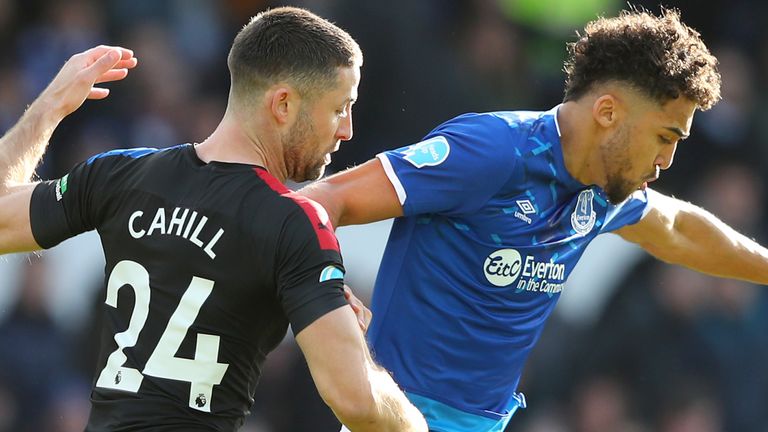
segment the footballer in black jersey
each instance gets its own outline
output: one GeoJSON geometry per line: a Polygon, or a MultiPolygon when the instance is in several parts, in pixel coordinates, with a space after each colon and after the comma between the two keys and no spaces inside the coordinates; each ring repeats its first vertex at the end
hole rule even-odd
{"type": "Polygon", "coordinates": [[[256,15],[236,36],[227,60],[232,82],[227,108],[220,123],[204,142],[163,149],[136,148],[103,152],[80,164],[58,180],[36,183],[30,180],[57,125],[88,98],[103,99],[110,91],[94,85],[122,79],[138,62],[128,48],[99,46],[73,56],[14,126],[0,140],[0,253],[45,249],[79,233],[94,229],[100,234],[106,260],[101,349],[93,381],[92,408],[86,431],[235,431],[245,422],[266,355],[279,344],[290,324],[319,394],[342,423],[355,432],[427,432],[425,419],[388,374],[373,361],[363,334],[371,313],[343,286],[344,268],[328,214],[320,205],[285,188],[286,178],[299,182],[319,178],[342,141],[352,139],[352,107],[357,97],[363,55],[355,40],[335,25],[301,8],[281,7],[256,15]]]}
{"type": "Polygon", "coordinates": [[[289,322],[295,334],[325,313],[347,304],[343,294],[343,267],[337,241],[323,207],[288,190],[262,167],[243,164],[199,161],[193,145],[187,144],[161,150],[144,148],[112,151],[89,158],[61,179],[40,183],[32,194],[30,217],[34,238],[45,249],[75,235],[93,229],[99,230],[106,259],[106,302],[102,307],[105,318],[88,431],[116,431],[115,425],[131,425],[126,430],[168,423],[190,428],[204,424],[211,430],[234,430],[242,424],[249,409],[265,356],[285,337],[289,322]]]}

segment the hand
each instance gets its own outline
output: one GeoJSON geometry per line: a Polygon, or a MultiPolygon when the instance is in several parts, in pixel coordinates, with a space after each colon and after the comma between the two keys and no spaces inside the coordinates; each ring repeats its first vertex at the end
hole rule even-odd
{"type": "Polygon", "coordinates": [[[352,292],[349,286],[345,284],[344,287],[344,295],[357,317],[359,325],[364,334],[366,332],[372,318],[372,313],[352,292]]]}
{"type": "Polygon", "coordinates": [[[125,48],[101,45],[74,55],[67,61],[38,99],[47,109],[51,109],[62,118],[77,110],[86,99],[105,99],[109,93],[109,89],[94,86],[95,84],[121,80],[127,76],[128,70],[134,68],[137,64],[137,60],[131,50],[125,48]]]}

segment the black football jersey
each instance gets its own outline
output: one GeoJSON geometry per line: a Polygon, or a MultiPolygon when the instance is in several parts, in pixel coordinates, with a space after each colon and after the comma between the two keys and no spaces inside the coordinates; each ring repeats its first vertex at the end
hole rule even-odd
{"type": "Polygon", "coordinates": [[[47,249],[76,234],[96,228],[100,236],[106,260],[104,318],[98,367],[93,381],[92,408],[87,431],[234,431],[244,423],[265,357],[285,336],[289,323],[295,334],[323,315],[346,304],[343,294],[343,267],[337,240],[323,208],[316,203],[291,191],[261,167],[244,164],[215,162],[205,163],[198,158],[193,145],[186,144],[166,149],[141,149],[119,150],[99,154],[80,164],[59,180],[40,183],[33,192],[30,213],[33,234],[38,244],[47,249]]]}

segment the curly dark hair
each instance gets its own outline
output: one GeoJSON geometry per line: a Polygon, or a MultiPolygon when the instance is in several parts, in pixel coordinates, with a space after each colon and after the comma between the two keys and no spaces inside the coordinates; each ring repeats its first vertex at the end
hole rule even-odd
{"type": "Polygon", "coordinates": [[[576,100],[591,90],[594,84],[615,80],[627,83],[662,104],[681,95],[695,102],[701,110],[709,110],[720,98],[721,77],[717,69],[717,60],[702,41],[699,33],[681,22],[679,10],[662,8],[658,17],[646,11],[633,8],[622,12],[615,18],[600,18],[587,24],[582,35],[577,32],[578,40],[568,44],[568,56],[563,69],[567,73],[564,101],[576,100]]]}

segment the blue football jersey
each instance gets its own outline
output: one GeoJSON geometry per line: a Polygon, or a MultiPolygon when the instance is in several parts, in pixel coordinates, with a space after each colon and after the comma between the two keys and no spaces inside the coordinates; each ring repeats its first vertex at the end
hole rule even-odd
{"type": "Polygon", "coordinates": [[[619,206],[610,203],[601,187],[581,184],[567,172],[563,159],[555,108],[545,112],[498,112],[462,115],[437,127],[419,143],[378,155],[402,205],[405,216],[395,219],[375,285],[372,306],[374,317],[368,336],[378,361],[391,372],[414,403],[423,411],[433,431],[502,431],[514,411],[526,403],[517,388],[525,361],[562,292],[564,283],[590,241],[598,235],[638,221],[648,209],[648,192],[638,190],[619,206]]]}

